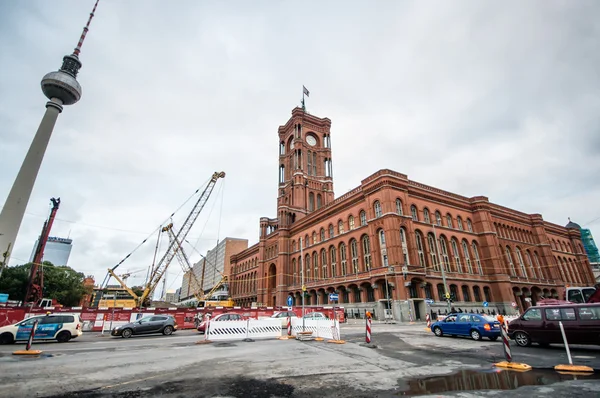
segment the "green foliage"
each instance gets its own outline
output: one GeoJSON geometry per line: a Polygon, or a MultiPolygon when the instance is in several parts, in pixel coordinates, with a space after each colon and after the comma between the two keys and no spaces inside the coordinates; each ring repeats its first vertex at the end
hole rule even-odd
{"type": "MultiPolygon", "coordinates": [[[[67,266],[55,266],[48,262],[43,262],[44,282],[44,293],[43,298],[55,299],[61,304],[65,306],[78,306],[86,293],[90,293],[90,288],[86,289],[83,284],[85,276],[83,273],[78,272],[67,266]]],[[[22,300],[26,292],[27,284],[31,267],[31,263],[28,264],[5,268],[0,279],[0,292],[8,293],[11,300],[22,300]]]]}

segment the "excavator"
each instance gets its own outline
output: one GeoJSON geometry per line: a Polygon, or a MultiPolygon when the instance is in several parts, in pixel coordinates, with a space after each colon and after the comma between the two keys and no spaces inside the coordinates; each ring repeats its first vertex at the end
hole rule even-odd
{"type": "Polygon", "coordinates": [[[158,263],[151,268],[147,282],[144,287],[142,294],[138,295],[130,288],[126,284],[115,272],[116,269],[122,262],[112,268],[108,269],[108,273],[103,283],[103,287],[107,286],[110,277],[114,277],[121,286],[135,299],[137,307],[141,308],[149,302],[156,288],[166,272],[171,262],[181,248],[180,242],[184,241],[207,202],[218,180],[225,177],[225,172],[214,172],[207,185],[184,222],[182,227],[175,235],[175,239],[171,240],[166,251],[158,263]]]}
{"type": "MultiPolygon", "coordinates": [[[[203,294],[203,281],[198,281],[197,277],[194,272],[188,257],[183,248],[181,243],[178,239],[173,227],[173,222],[162,228],[162,232],[168,232],[170,242],[174,242],[180,248],[177,252],[176,256],[184,272],[190,275],[190,282],[192,286],[192,293],[197,301],[197,307],[222,306],[227,307],[231,307],[235,305],[233,301],[229,296],[227,300],[213,300],[212,296],[217,290],[227,282],[227,277],[222,273],[218,271],[221,274],[222,278],[207,294],[203,294]]],[[[203,269],[202,275],[204,275],[204,271],[203,269]]]]}

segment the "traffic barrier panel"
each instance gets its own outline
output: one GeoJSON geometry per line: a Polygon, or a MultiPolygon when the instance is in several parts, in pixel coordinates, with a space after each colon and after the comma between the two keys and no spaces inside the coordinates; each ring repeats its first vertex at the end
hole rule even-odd
{"type": "Polygon", "coordinates": [[[327,340],[328,343],[343,344],[347,343],[345,341],[341,339],[340,334],[340,327],[339,320],[334,320],[334,322],[332,326],[331,325],[333,339],[331,340],[327,340]]]}
{"type": "Polygon", "coordinates": [[[207,338],[212,341],[237,340],[268,338],[278,338],[281,334],[281,323],[280,319],[267,319],[259,320],[250,319],[238,321],[223,321],[211,322],[208,329],[207,338]]]}
{"type": "Polygon", "coordinates": [[[570,350],[564,329],[564,327],[561,321],[559,321],[559,325],[567,355],[569,363],[568,365],[564,364],[557,365],[553,368],[558,371],[569,372],[575,372],[592,373],[594,372],[593,368],[587,366],[579,365],[573,365],[572,356],[571,358],[570,350]]]}
{"type": "Polygon", "coordinates": [[[430,314],[426,314],[426,326],[425,330],[427,331],[431,331],[431,321],[430,314]]]}
{"type": "Polygon", "coordinates": [[[527,371],[533,369],[530,365],[522,363],[512,362],[512,355],[510,345],[507,328],[504,317],[500,315],[497,318],[500,323],[500,327],[503,344],[503,348],[506,361],[504,361],[494,364],[495,367],[510,369],[514,370],[527,371]]]}
{"type": "MultiPolygon", "coordinates": [[[[327,319],[329,320],[322,320],[304,319],[304,331],[303,328],[303,318],[292,318],[292,332],[294,336],[296,336],[303,331],[307,332],[311,332],[320,337],[324,339],[334,340],[334,338],[332,330],[332,326],[335,326],[335,320],[327,319]]],[[[338,322],[338,329],[339,327],[339,320],[338,322]]]]}

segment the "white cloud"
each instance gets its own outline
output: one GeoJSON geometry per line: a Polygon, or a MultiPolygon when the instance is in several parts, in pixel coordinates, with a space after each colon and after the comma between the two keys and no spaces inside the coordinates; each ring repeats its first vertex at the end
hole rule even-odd
{"type": "MultiPolygon", "coordinates": [[[[23,221],[12,264],[27,258],[44,219],[50,196],[60,196],[63,202],[52,234],[75,238],[70,265],[102,280],[107,268],[115,265],[213,173],[221,169],[227,172],[219,221],[220,195],[210,218],[207,210],[192,232],[194,242],[208,220],[198,248],[202,253],[226,235],[258,240],[258,217],[275,215],[277,172],[277,127],[285,122],[300,98],[303,83],[312,93],[307,102],[310,112],[332,120],[335,189],[339,196],[382,167],[409,174],[409,178],[467,196],[486,195],[494,202],[530,213],[541,212],[546,220],[565,225],[569,216],[582,225],[598,217],[600,160],[598,47],[600,34],[595,18],[600,8],[594,1],[566,2],[559,1],[494,3],[467,1],[437,3],[435,8],[420,2],[304,2],[301,6],[288,2],[178,2],[176,6],[157,1],[133,2],[102,1],[82,50],[83,67],[78,78],[83,88],[82,100],[61,113],[28,208],[28,215],[23,221]]],[[[61,65],[61,57],[74,47],[94,1],[40,1],[0,3],[0,62],[3,66],[0,82],[0,198],[5,198],[43,113],[45,100],[38,86],[42,76],[61,65]]],[[[151,262],[155,237],[122,266],[123,271],[143,269],[151,262]]],[[[600,239],[599,220],[590,226],[600,239]]],[[[173,282],[179,269],[176,265],[168,279],[173,282]]],[[[200,257],[189,248],[191,258],[200,257]]]]}

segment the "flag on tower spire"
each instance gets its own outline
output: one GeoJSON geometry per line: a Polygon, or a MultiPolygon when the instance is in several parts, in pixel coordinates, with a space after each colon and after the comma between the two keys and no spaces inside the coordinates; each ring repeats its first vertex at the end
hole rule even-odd
{"type": "Polygon", "coordinates": [[[302,104],[302,108],[304,112],[306,111],[305,102],[305,96],[309,97],[309,91],[303,84],[303,91],[302,104]]]}

